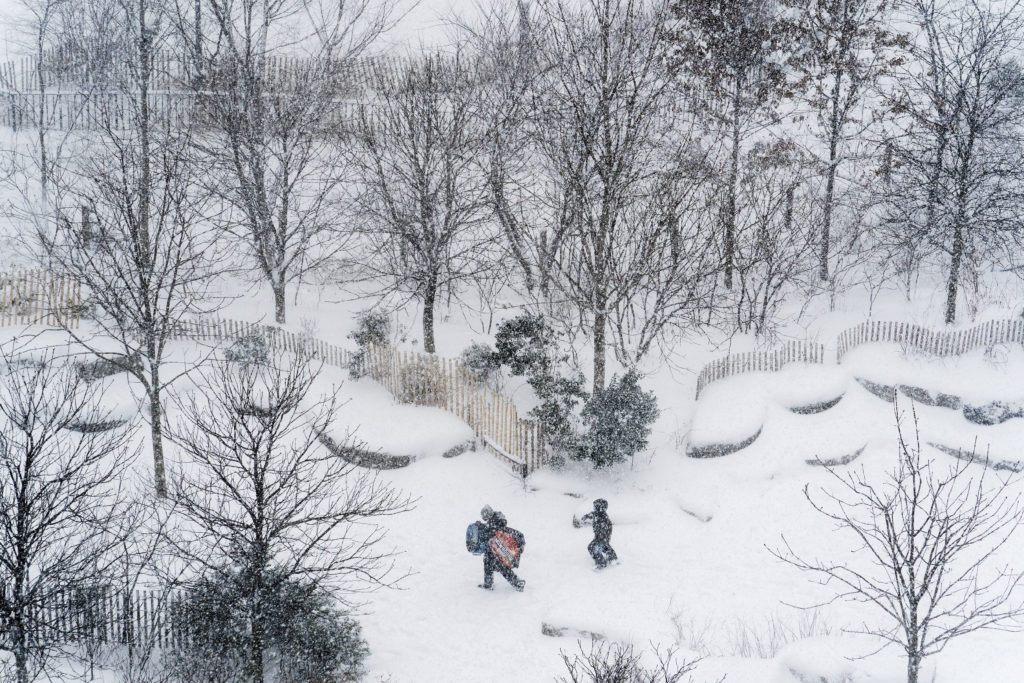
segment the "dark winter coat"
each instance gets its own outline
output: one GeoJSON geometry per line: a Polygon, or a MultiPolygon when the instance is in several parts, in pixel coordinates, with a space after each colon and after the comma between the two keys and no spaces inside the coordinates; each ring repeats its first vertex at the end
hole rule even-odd
{"type": "MultiPolygon", "coordinates": [[[[525,547],[525,536],[519,531],[508,527],[506,521],[501,521],[495,524],[493,516],[488,522],[482,531],[481,536],[486,547],[485,554],[489,556],[493,555],[489,543],[495,532],[499,530],[504,530],[509,532],[515,540],[519,548],[521,555],[525,547]]],[[[518,558],[513,566],[518,566],[519,560],[518,558]]]]}
{"type": "Polygon", "coordinates": [[[594,540],[599,543],[606,544],[610,543],[613,526],[611,521],[606,512],[600,511],[593,511],[586,514],[583,519],[591,521],[594,532],[594,540]]]}

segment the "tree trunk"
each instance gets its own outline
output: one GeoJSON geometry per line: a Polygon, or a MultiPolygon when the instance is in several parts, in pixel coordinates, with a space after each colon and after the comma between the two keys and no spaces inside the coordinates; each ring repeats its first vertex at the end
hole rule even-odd
{"type": "Polygon", "coordinates": [[[25,608],[20,606],[19,613],[14,616],[10,629],[11,646],[14,651],[15,667],[15,680],[19,683],[30,683],[28,663],[29,659],[28,635],[26,626],[22,614],[25,608]]]}
{"type": "Polygon", "coordinates": [[[139,85],[141,164],[141,180],[139,188],[139,256],[145,269],[150,265],[149,209],[152,180],[150,157],[150,142],[149,133],[150,115],[148,99],[148,88],[151,76],[149,35],[145,20],[146,0],[139,0],[138,10],[139,28],[139,50],[140,70],[139,85]]]}
{"type": "Polygon", "coordinates": [[[594,342],[593,381],[592,392],[595,397],[604,389],[606,369],[606,335],[607,315],[603,305],[595,311],[594,332],[594,342]]]}
{"type": "Polygon", "coordinates": [[[963,211],[959,210],[953,228],[953,240],[950,269],[947,284],[947,291],[945,321],[949,325],[955,322],[956,314],[956,301],[958,292],[959,276],[962,263],[964,247],[963,238],[964,222],[963,211]]]}
{"type": "Polygon", "coordinates": [[[434,315],[436,298],[437,282],[437,278],[435,274],[431,274],[425,286],[423,304],[424,306],[422,320],[423,329],[424,351],[427,353],[435,353],[434,322],[434,315]]]}
{"type": "Polygon", "coordinates": [[[160,382],[159,363],[151,357],[149,361],[150,367],[150,385],[149,390],[151,421],[151,433],[154,463],[154,479],[157,497],[166,498],[167,492],[165,468],[162,439],[163,435],[162,424],[162,412],[160,382]]]}
{"type": "Polygon", "coordinates": [[[823,210],[823,219],[820,250],[819,279],[826,282],[829,277],[829,265],[831,230],[834,197],[835,179],[837,171],[836,151],[837,141],[834,136],[830,143],[830,153],[829,166],[827,172],[825,194],[823,210]]]}
{"type": "Polygon", "coordinates": [[[203,81],[203,76],[202,33],[202,19],[201,0],[195,0],[194,15],[194,42],[195,62],[194,67],[196,72],[195,77],[197,86],[201,88],[203,81]]]}
{"type": "Polygon", "coordinates": [[[838,71],[835,75],[835,82],[831,96],[831,108],[829,124],[829,163],[827,172],[826,185],[823,213],[823,221],[820,251],[820,260],[819,277],[823,282],[829,279],[829,265],[832,213],[834,203],[835,183],[838,165],[838,145],[841,132],[841,124],[839,118],[842,72],[838,71]]]}
{"type": "Polygon", "coordinates": [[[737,204],[740,146],[740,101],[737,83],[737,92],[733,100],[732,143],[731,158],[728,183],[729,184],[726,201],[725,224],[725,288],[731,290],[733,283],[733,271],[735,244],[735,233],[738,209],[737,204]]]}
{"type": "Polygon", "coordinates": [[[251,657],[250,665],[254,683],[263,683],[265,678],[264,654],[265,638],[265,618],[263,614],[262,603],[262,597],[258,597],[255,612],[253,616],[252,628],[251,657]]]}
{"type": "Polygon", "coordinates": [[[13,651],[15,662],[15,680],[19,683],[29,683],[29,634],[28,630],[26,596],[27,590],[26,583],[28,568],[23,559],[25,555],[25,545],[20,539],[24,539],[28,532],[27,516],[21,504],[25,496],[21,496],[19,501],[18,518],[18,540],[17,565],[14,570],[12,593],[10,597],[15,609],[9,627],[10,644],[13,651]]]}
{"type": "Polygon", "coordinates": [[[38,134],[40,149],[40,176],[42,219],[45,223],[48,211],[49,175],[49,162],[46,142],[47,134],[46,103],[46,84],[44,68],[44,56],[43,29],[41,26],[38,33],[37,54],[37,66],[38,88],[40,95],[38,129],[38,134]]]}
{"type": "Polygon", "coordinates": [[[907,663],[907,683],[918,683],[921,660],[920,655],[916,653],[908,654],[907,663]]]}
{"type": "Polygon", "coordinates": [[[271,282],[273,292],[275,309],[275,321],[279,324],[284,324],[286,321],[286,292],[283,280],[280,282],[271,282]]]}
{"type": "Polygon", "coordinates": [[[159,391],[155,389],[150,401],[151,411],[151,434],[153,446],[154,470],[154,478],[157,497],[163,498],[167,496],[166,478],[163,451],[162,436],[162,410],[159,391]]]}

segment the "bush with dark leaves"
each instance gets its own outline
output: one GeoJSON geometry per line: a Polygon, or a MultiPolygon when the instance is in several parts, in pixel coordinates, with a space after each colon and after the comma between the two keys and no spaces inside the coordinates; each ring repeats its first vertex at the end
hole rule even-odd
{"type": "Polygon", "coordinates": [[[514,376],[549,373],[557,355],[557,337],[553,328],[549,325],[541,314],[523,313],[501,323],[495,336],[496,347],[495,356],[499,364],[507,365],[514,376]]]}
{"type": "Polygon", "coordinates": [[[598,468],[626,460],[646,447],[651,426],[658,417],[657,399],[652,392],[644,392],[639,385],[639,375],[633,369],[621,377],[615,376],[603,391],[590,398],[583,409],[581,416],[585,429],[576,458],[591,460],[598,468]]]}
{"type": "MultiPolygon", "coordinates": [[[[330,595],[315,584],[271,572],[262,591],[265,675],[268,679],[290,683],[321,683],[357,680],[363,672],[363,662],[368,653],[358,622],[335,605],[330,595]]],[[[204,577],[191,586],[183,600],[174,603],[173,619],[186,636],[165,658],[168,671],[175,680],[229,683],[253,680],[253,586],[244,573],[232,569],[204,577]]]]}
{"type": "Polygon", "coordinates": [[[460,358],[462,366],[473,380],[486,383],[497,377],[501,367],[501,362],[495,351],[488,344],[474,343],[462,351],[460,358]]]}
{"type": "Polygon", "coordinates": [[[389,316],[382,312],[367,311],[359,314],[357,318],[357,328],[347,336],[357,344],[357,350],[353,357],[349,370],[350,377],[357,378],[364,376],[369,372],[366,363],[368,351],[371,346],[386,346],[390,344],[391,324],[389,316]]]}
{"type": "Polygon", "coordinates": [[[227,360],[244,364],[257,363],[261,364],[269,362],[270,352],[267,343],[262,334],[252,333],[239,338],[226,349],[224,355],[227,360]]]}
{"type": "Polygon", "coordinates": [[[577,410],[578,405],[588,399],[583,387],[585,379],[581,373],[576,372],[569,376],[562,375],[542,374],[532,376],[527,380],[540,400],[539,404],[528,413],[540,422],[543,428],[546,441],[557,452],[573,454],[579,450],[579,432],[577,410]]]}

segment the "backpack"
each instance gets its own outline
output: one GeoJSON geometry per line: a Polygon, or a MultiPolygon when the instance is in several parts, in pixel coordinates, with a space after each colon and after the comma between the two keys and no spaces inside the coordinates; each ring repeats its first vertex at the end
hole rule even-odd
{"type": "Polygon", "coordinates": [[[513,529],[496,530],[489,542],[488,546],[494,556],[506,567],[517,567],[525,540],[521,533],[513,529]]]}
{"type": "Polygon", "coordinates": [[[480,522],[474,522],[467,526],[466,533],[466,545],[467,551],[475,555],[484,554],[486,546],[482,539],[482,531],[480,522]]]}

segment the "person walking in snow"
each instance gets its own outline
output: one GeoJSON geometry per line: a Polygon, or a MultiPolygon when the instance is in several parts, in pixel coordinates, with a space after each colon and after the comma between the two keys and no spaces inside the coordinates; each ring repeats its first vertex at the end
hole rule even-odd
{"type": "Polygon", "coordinates": [[[516,576],[513,570],[519,563],[519,557],[525,545],[525,539],[522,533],[507,526],[507,520],[501,512],[496,512],[485,506],[481,513],[486,523],[483,533],[482,539],[486,547],[484,554],[484,581],[479,587],[488,590],[493,590],[493,573],[497,570],[518,591],[524,591],[525,581],[516,576]]]}
{"type": "Polygon", "coordinates": [[[588,551],[595,562],[598,569],[603,569],[611,562],[617,560],[617,555],[610,544],[613,525],[607,514],[608,501],[599,498],[593,502],[593,511],[584,515],[582,521],[591,523],[594,530],[594,537],[588,546],[588,551]]]}

